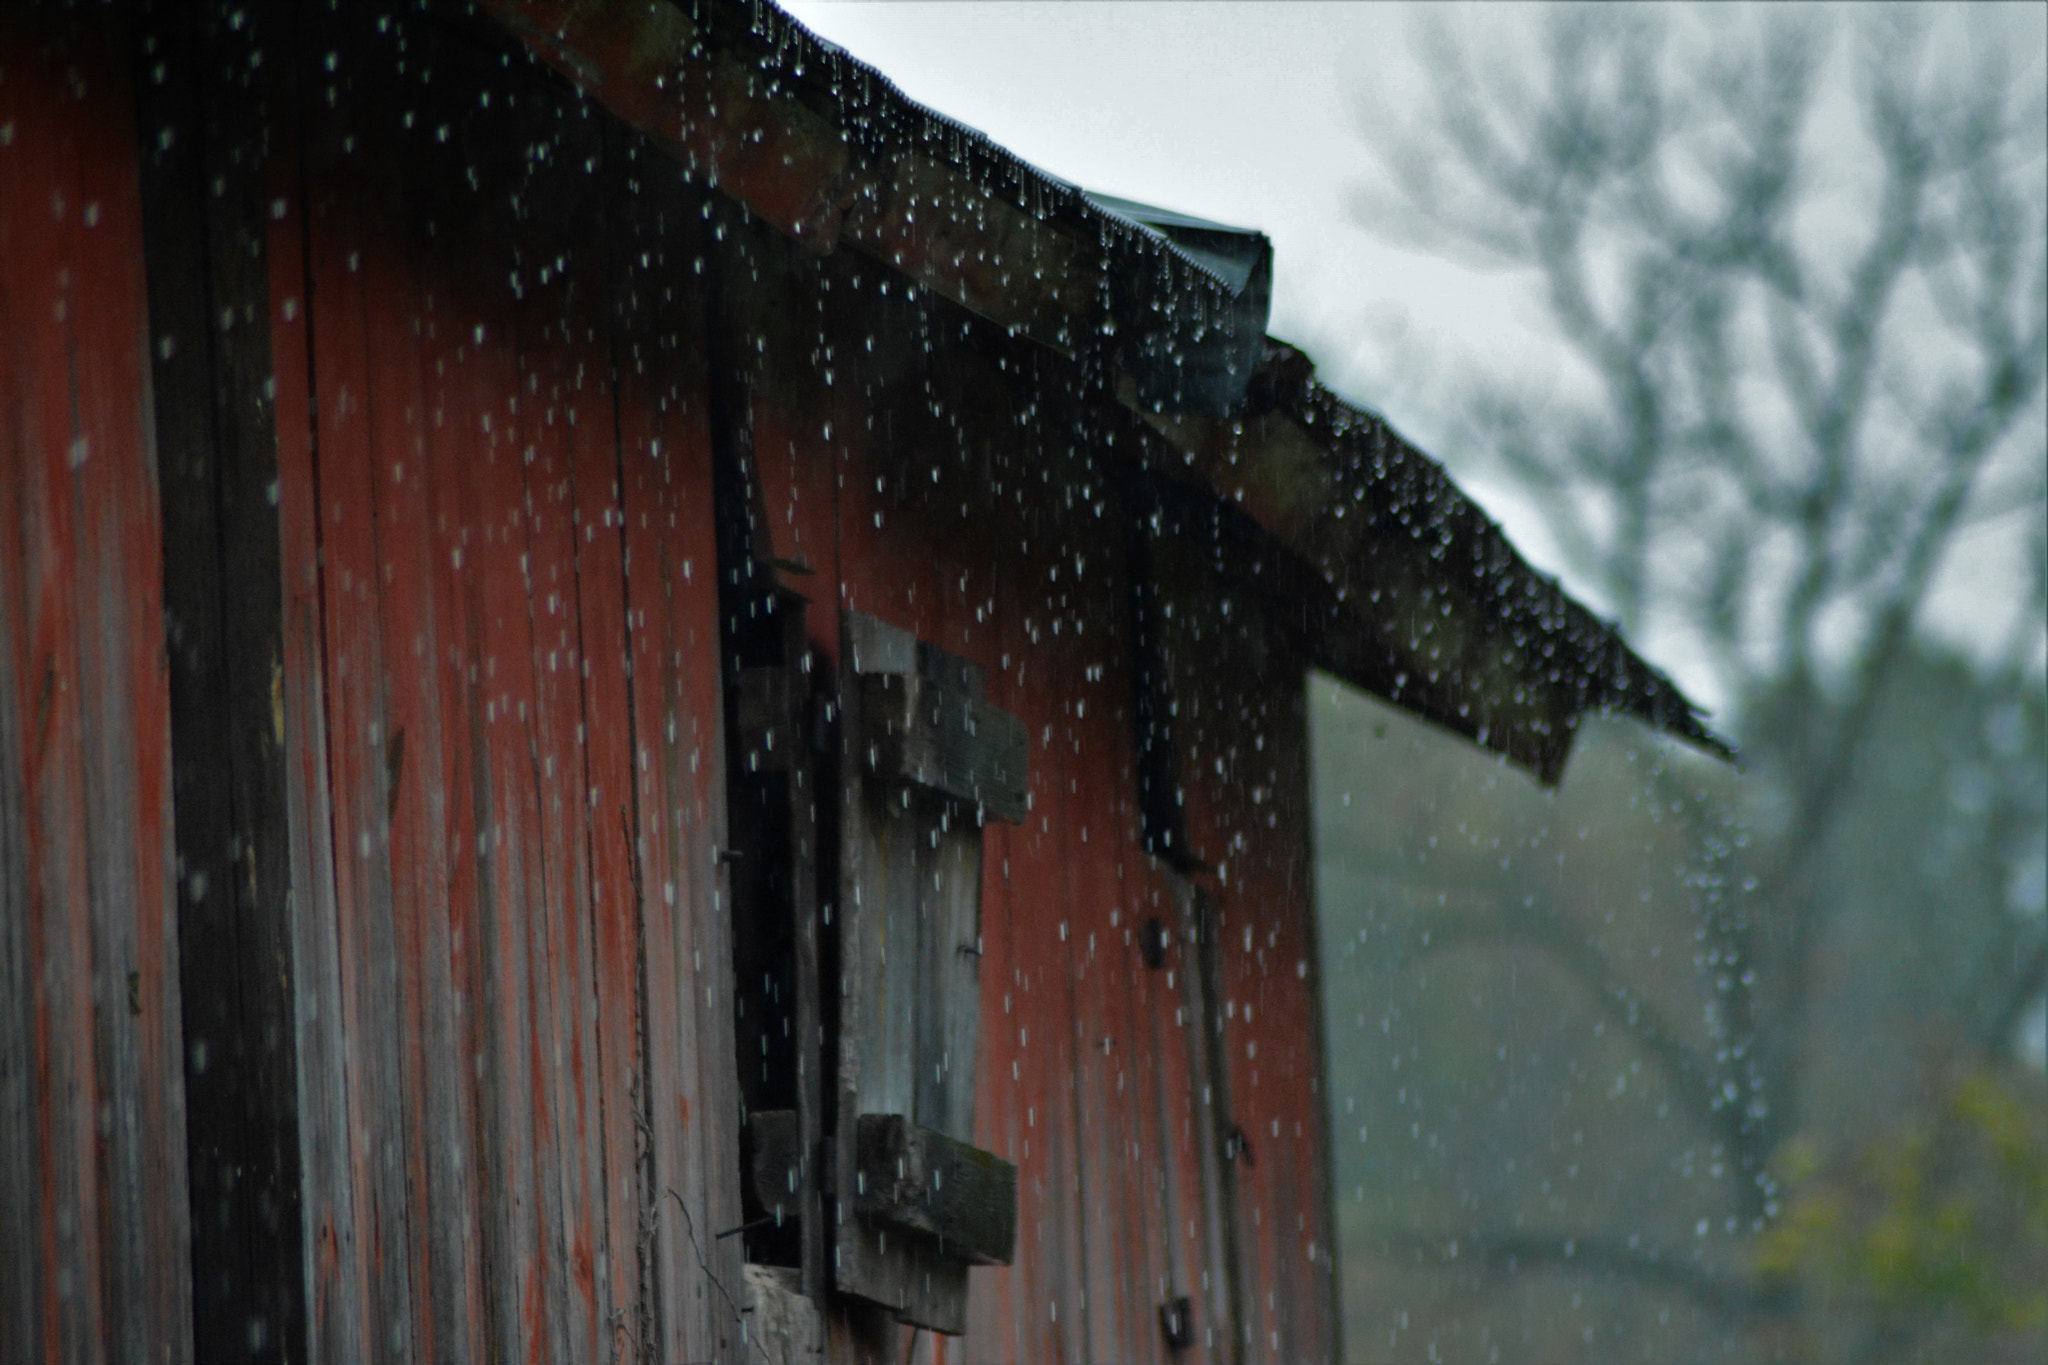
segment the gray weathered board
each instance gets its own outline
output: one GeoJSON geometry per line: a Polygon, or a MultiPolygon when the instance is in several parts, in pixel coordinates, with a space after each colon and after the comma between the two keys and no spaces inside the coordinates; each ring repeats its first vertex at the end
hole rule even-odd
{"type": "MultiPolygon", "coordinates": [[[[866,1221],[935,1240],[948,1257],[970,1265],[1007,1265],[1013,1262],[1017,1226],[1016,1167],[1008,1161],[893,1114],[865,1114],[856,1121],[855,1212],[866,1221]]],[[[802,1184],[801,1143],[797,1111],[782,1109],[752,1112],[748,1117],[752,1154],[750,1174],[758,1201],[776,1221],[795,1217],[802,1184]]]]}
{"type": "Polygon", "coordinates": [[[744,1268],[745,1317],[743,1358],[751,1365],[760,1360],[767,1365],[812,1365],[825,1351],[824,1333],[811,1301],[802,1293],[800,1271],[748,1263],[744,1268]]]}
{"type": "MultiPolygon", "coordinates": [[[[983,808],[988,815],[1014,824],[1022,820],[1026,807],[1025,772],[1029,740],[1020,721],[963,688],[920,673],[868,675],[861,677],[863,719],[869,746],[867,758],[874,773],[895,775],[983,808]]],[[[938,653],[926,646],[921,652],[927,655],[938,653]]]]}
{"type": "Polygon", "coordinates": [[[842,681],[841,1032],[833,1215],[837,1288],[890,1308],[905,1322],[956,1335],[965,1330],[967,1262],[933,1236],[859,1212],[860,1116],[895,1116],[963,1145],[974,1139],[974,1059],[977,1048],[982,818],[1022,818],[1027,748],[1020,721],[986,705],[981,670],[861,612],[843,616],[842,681]]]}
{"type": "Polygon", "coordinates": [[[1017,1218],[1016,1167],[1003,1159],[893,1114],[862,1114],[857,1121],[856,1210],[870,1221],[935,1239],[947,1256],[971,1265],[1008,1265],[1014,1257],[1017,1218]]]}

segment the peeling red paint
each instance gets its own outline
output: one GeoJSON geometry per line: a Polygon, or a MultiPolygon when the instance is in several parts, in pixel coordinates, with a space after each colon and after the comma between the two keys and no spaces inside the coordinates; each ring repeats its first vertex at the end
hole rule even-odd
{"type": "MultiPolygon", "coordinates": [[[[745,226],[727,198],[708,201],[734,239],[712,237],[704,186],[641,178],[654,147],[557,83],[420,20],[409,52],[435,51],[432,85],[398,70],[370,24],[313,12],[275,60],[300,62],[306,104],[273,132],[267,245],[284,607],[275,714],[287,757],[310,1356],[348,1362],[395,1347],[417,1359],[608,1359],[621,1333],[659,1359],[722,1359],[735,1330],[708,1278],[739,1283],[739,1181],[728,926],[715,851],[726,846],[705,287],[694,257],[732,273],[724,306],[762,333],[747,412],[775,558],[803,562],[818,650],[836,654],[835,608],[856,605],[984,667],[991,698],[1032,733],[1032,819],[986,833],[977,1141],[1019,1165],[1019,1263],[974,1275],[971,1338],[998,1358],[1160,1360],[1156,1286],[1195,1290],[1215,1262],[1216,1191],[1186,1026],[1192,964],[1177,945],[1174,982],[1143,966],[1129,936],[1144,915],[1174,916],[1188,886],[1139,850],[1125,564],[1113,518],[1062,496],[1103,467],[1025,409],[1071,377],[1021,367],[1025,345],[944,302],[852,289],[863,258],[813,255],[840,231],[884,231],[838,195],[836,154],[788,127],[752,143],[707,122],[683,130],[802,250],[745,226]],[[925,391],[945,395],[960,424],[917,428],[925,391]],[[896,349],[886,370],[851,357],[870,328],[896,349]],[[841,349],[835,384],[811,348],[827,332],[841,349]],[[1092,559],[1086,584],[1055,576],[1078,550],[1092,559]]],[[[26,28],[0,21],[0,116],[17,134],[0,226],[0,595],[11,630],[0,675],[33,874],[20,876],[29,957],[65,966],[28,982],[38,1200],[27,1261],[103,1287],[140,1274],[154,1332],[182,1312],[180,1200],[133,1224],[106,1172],[125,1163],[180,1191],[176,1014],[156,505],[144,413],[133,141],[112,57],[18,64],[26,28]],[[93,1122],[100,1098],[133,1094],[158,1119],[145,1153],[93,1122]],[[111,846],[136,890],[126,925],[80,902],[111,846]],[[105,967],[137,973],[137,1015],[96,1016],[84,985],[105,967]],[[102,1077],[93,1051],[109,1029],[133,1030],[140,1069],[102,1077]]],[[[1209,886],[1229,924],[1263,934],[1225,972],[1259,1023],[1230,1033],[1232,1081],[1263,1158],[1243,1175],[1246,1288],[1307,1359],[1328,1349],[1327,1314],[1294,1232],[1322,1228],[1312,995],[1290,969],[1308,945],[1304,848],[1276,838],[1209,886]]],[[[123,1330],[40,1277],[24,1360],[64,1356],[123,1330]]],[[[907,269],[971,297],[1000,287],[979,249],[941,229],[903,240],[907,269]]],[[[1235,789],[1192,782],[1189,819],[1211,860],[1264,819],[1235,789]]],[[[563,64],[633,62],[624,6],[599,17],[563,64]]],[[[705,97],[741,109],[752,93],[709,85],[625,115],[677,125],[705,97]]],[[[1291,712],[1267,729],[1277,751],[1303,743],[1291,712]]],[[[1229,702],[1272,686],[1218,671],[1229,702]]],[[[538,26],[572,7],[521,7],[538,26]]]]}

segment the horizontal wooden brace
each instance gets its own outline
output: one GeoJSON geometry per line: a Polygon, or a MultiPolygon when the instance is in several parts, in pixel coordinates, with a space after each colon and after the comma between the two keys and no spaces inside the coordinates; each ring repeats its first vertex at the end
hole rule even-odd
{"type": "Polygon", "coordinates": [[[862,677],[862,717],[867,764],[877,774],[915,782],[976,805],[985,815],[1011,824],[1021,823],[1027,811],[1028,733],[1020,720],[985,701],[918,673],[869,675],[862,677]]]}
{"type": "Polygon", "coordinates": [[[862,1114],[856,1123],[856,1212],[872,1222],[937,1239],[945,1257],[971,1265],[1010,1265],[1014,1258],[1017,1218],[1016,1167],[1003,1159],[894,1114],[862,1114]]]}

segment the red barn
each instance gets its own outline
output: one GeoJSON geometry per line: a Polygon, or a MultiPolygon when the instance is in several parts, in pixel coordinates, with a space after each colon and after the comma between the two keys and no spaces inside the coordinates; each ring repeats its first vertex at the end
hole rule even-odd
{"type": "Polygon", "coordinates": [[[424,1360],[1329,1361],[1338,1351],[1306,793],[1305,674],[1327,668],[1554,780],[1583,713],[1617,709],[1712,746],[1686,699],[1521,559],[1425,456],[1315,383],[1306,358],[1263,334],[1272,253],[1262,236],[1078,191],[908,99],[765,3],[695,0],[196,6],[135,2],[0,13],[0,1360],[424,1360]]]}

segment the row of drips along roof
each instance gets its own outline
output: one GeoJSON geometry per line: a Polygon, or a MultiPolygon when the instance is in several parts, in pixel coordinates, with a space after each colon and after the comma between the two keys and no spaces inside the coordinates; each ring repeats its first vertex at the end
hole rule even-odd
{"type": "Polygon", "coordinates": [[[1632,652],[1612,628],[1523,561],[1496,525],[1378,415],[1353,407],[1317,382],[1307,356],[1266,336],[1273,252],[1264,235],[1081,189],[1035,168],[976,131],[913,102],[877,72],[761,0],[483,0],[482,8],[616,115],[656,138],[690,171],[813,251],[854,250],[1074,363],[1077,380],[1104,388],[1148,423],[1175,453],[1157,473],[1212,500],[1258,554],[1285,559],[1306,640],[1321,665],[1557,781],[1579,718],[1589,711],[1625,712],[1719,755],[1729,753],[1671,681],[1632,652]]]}

